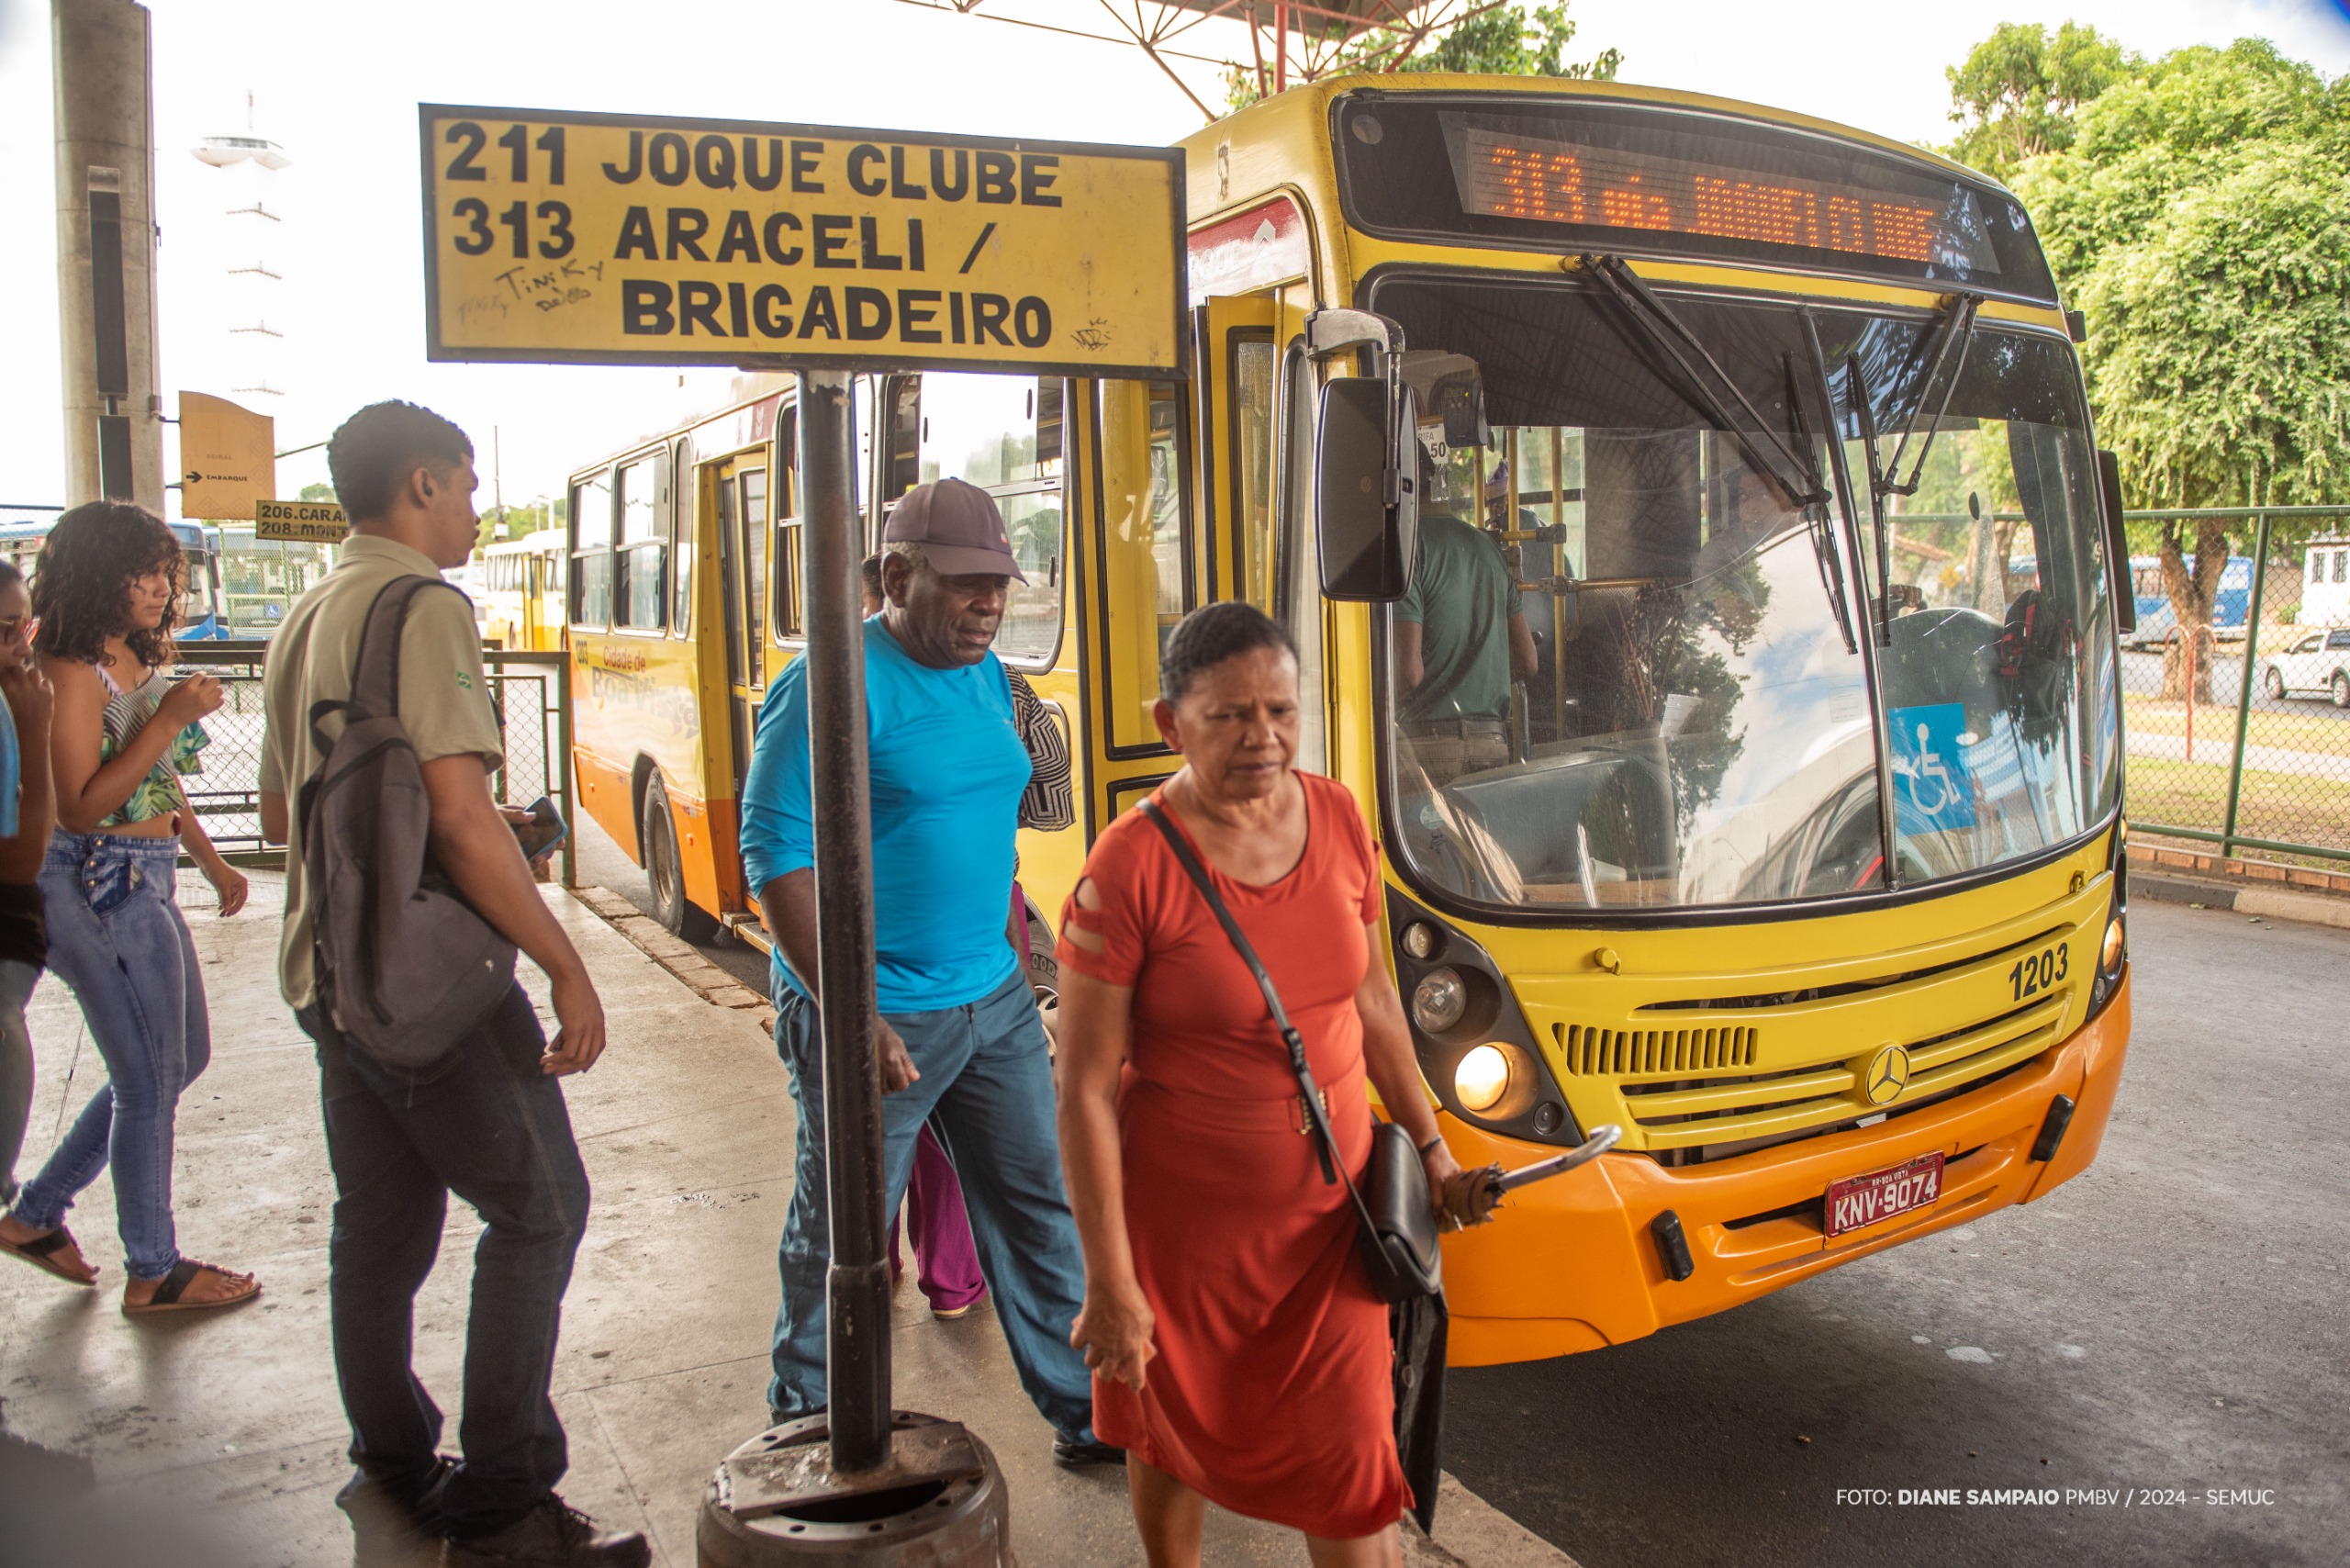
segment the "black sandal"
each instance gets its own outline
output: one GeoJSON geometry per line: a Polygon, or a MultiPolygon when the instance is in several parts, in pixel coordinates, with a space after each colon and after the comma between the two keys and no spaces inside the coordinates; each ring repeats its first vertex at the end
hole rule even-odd
{"type": "Polygon", "coordinates": [[[240,1274],[183,1256],[159,1283],[155,1294],[147,1304],[133,1304],[126,1298],[120,1310],[127,1317],[171,1312],[206,1310],[240,1305],[256,1298],[262,1290],[256,1279],[249,1274],[240,1274]],[[241,1294],[212,1300],[185,1301],[181,1298],[189,1284],[207,1271],[229,1280],[242,1282],[245,1288],[241,1294]]]}
{"type": "Polygon", "coordinates": [[[11,1242],[0,1238],[0,1249],[67,1282],[85,1287],[95,1287],[98,1270],[92,1265],[90,1277],[84,1278],[68,1271],[54,1255],[69,1247],[79,1252],[78,1243],[66,1226],[61,1225],[57,1228],[22,1242],[11,1242]]]}

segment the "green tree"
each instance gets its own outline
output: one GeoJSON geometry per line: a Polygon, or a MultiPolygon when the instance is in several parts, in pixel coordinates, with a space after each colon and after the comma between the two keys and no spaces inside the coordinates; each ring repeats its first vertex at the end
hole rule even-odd
{"type": "Polygon", "coordinates": [[[520,539],[547,529],[563,527],[565,521],[566,501],[559,498],[550,500],[542,499],[528,505],[487,508],[480,516],[477,530],[477,549],[499,541],[520,539]]]}
{"type": "MultiPolygon", "coordinates": [[[[1568,0],[1527,7],[1505,3],[1477,11],[1401,61],[1393,58],[1404,39],[1390,29],[1371,29],[1346,45],[1323,74],[1337,75],[1365,72],[1482,73],[1613,81],[1622,62],[1622,50],[1610,49],[1587,61],[1568,62],[1564,54],[1578,28],[1567,16],[1568,0]]],[[[1255,72],[1237,66],[1227,72],[1228,105],[1234,112],[1259,101],[1255,72]]]]}
{"type": "Polygon", "coordinates": [[[305,502],[317,502],[334,503],[338,498],[331,484],[325,482],[314,482],[303,487],[297,498],[305,502]]]}
{"type": "Polygon", "coordinates": [[[1949,151],[1957,160],[2005,179],[2026,159],[2071,145],[2076,110],[2137,70],[2140,60],[2091,28],[2067,21],[2052,37],[2042,24],[2004,23],[1972,50],[1964,64],[1945,69],[1953,104],[1950,118],[1964,129],[1949,151]]]}
{"type": "MultiPolygon", "coordinates": [[[[2130,504],[2152,509],[2310,503],[2342,499],[2350,464],[2350,195],[2342,173],[2350,147],[2350,83],[2331,82],[2260,39],[2242,39],[2227,49],[2187,48],[2130,69],[2087,97],[2053,96],[2035,147],[2002,172],[2031,210],[2062,287],[2088,322],[2084,358],[2101,440],[2119,454],[2130,504]]],[[[2212,607],[2228,554],[2249,540],[2221,521],[2143,524],[2135,543],[2156,553],[2180,628],[2198,644],[2198,686],[2208,689],[2212,607]]],[[[1951,151],[1989,166],[1977,136],[2003,123],[1960,92],[2005,28],[1953,76],[1954,102],[1974,123],[1951,151]]],[[[2185,661],[2175,650],[2165,694],[2185,696],[2185,661]]]]}

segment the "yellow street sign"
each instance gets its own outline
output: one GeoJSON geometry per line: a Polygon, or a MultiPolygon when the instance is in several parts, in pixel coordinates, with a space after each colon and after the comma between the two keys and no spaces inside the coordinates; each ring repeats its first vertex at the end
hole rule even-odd
{"type": "Polygon", "coordinates": [[[243,518],[275,489],[274,419],[210,395],[184,391],[178,395],[183,517],[193,519],[223,520],[243,518]]]}
{"type": "Polygon", "coordinates": [[[774,124],[420,105],[426,242],[428,357],[433,360],[992,370],[1080,375],[1181,375],[1186,372],[1183,166],[1180,151],[774,124]]]}
{"type": "Polygon", "coordinates": [[[253,510],[257,539],[262,541],[339,543],[346,540],[349,523],[341,508],[335,503],[274,500],[257,501],[253,510]]]}

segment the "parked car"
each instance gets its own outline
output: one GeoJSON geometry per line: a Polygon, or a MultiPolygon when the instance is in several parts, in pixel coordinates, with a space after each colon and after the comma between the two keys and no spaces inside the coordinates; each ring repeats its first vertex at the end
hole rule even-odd
{"type": "Polygon", "coordinates": [[[2329,695],[2336,707],[2350,709],[2350,627],[2301,633],[2280,652],[2263,659],[2260,677],[2265,692],[2273,700],[2293,695],[2329,695]]]}

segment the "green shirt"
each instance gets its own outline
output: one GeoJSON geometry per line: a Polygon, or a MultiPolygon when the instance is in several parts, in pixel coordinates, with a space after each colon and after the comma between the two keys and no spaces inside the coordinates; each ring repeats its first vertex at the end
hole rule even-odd
{"type": "Polygon", "coordinates": [[[1422,513],[1418,525],[1417,559],[1411,588],[1393,609],[1395,619],[1422,626],[1422,681],[1403,700],[1397,718],[1404,722],[1460,718],[1505,720],[1510,712],[1512,681],[1507,621],[1516,609],[1512,573],[1501,546],[1491,535],[1448,514],[1422,513]]]}

